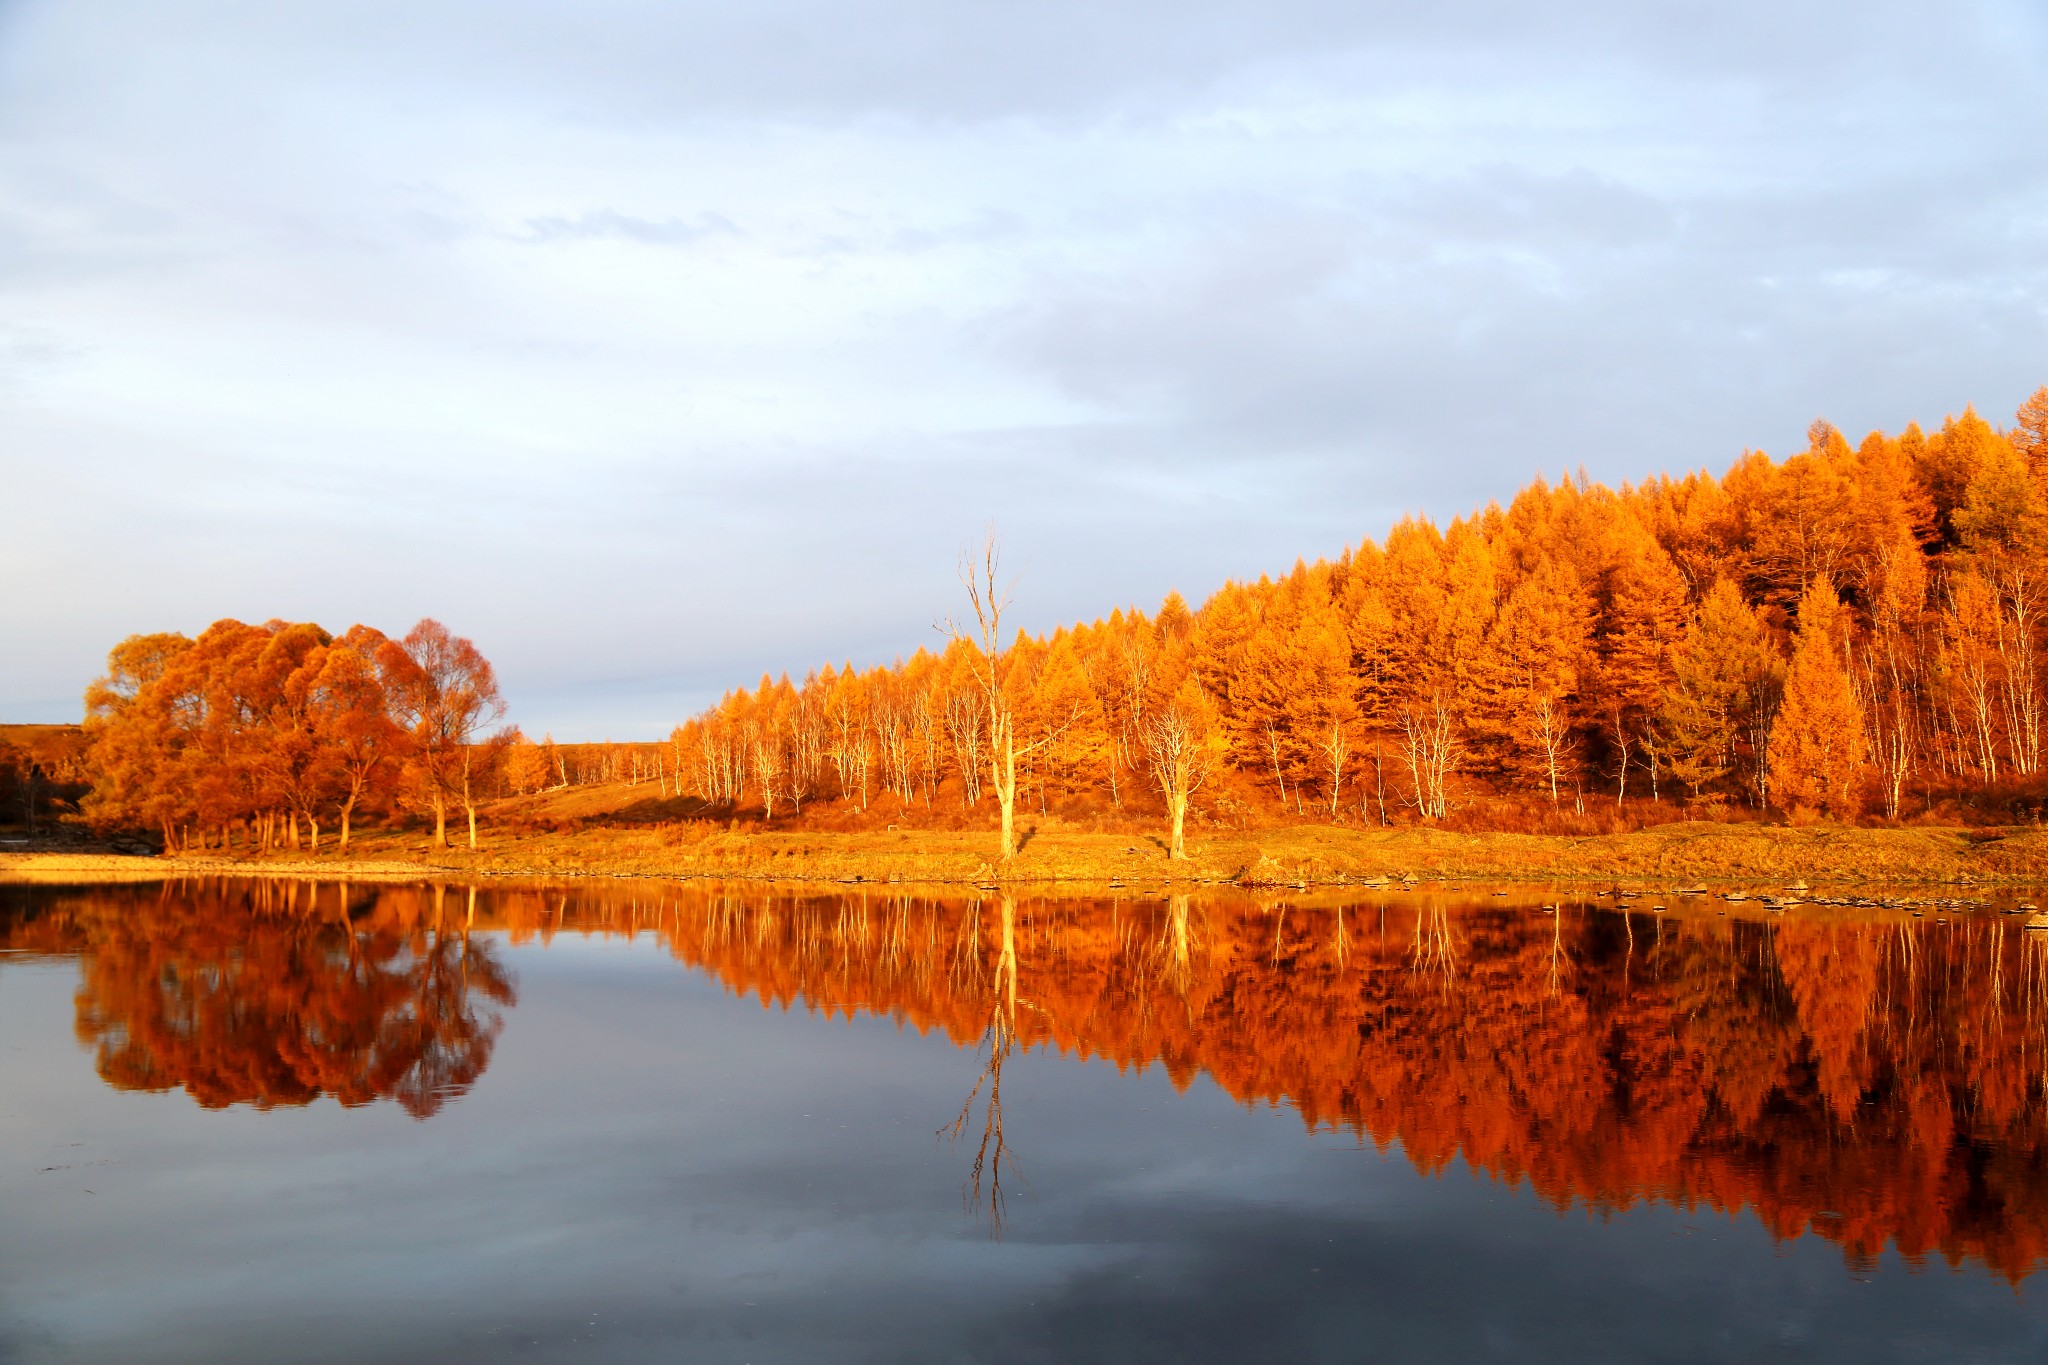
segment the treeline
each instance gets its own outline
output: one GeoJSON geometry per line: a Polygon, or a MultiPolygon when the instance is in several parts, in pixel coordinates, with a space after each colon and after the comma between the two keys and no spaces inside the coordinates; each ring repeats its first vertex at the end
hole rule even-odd
{"type": "Polygon", "coordinates": [[[88,769],[81,732],[77,726],[31,725],[0,725],[0,826],[17,826],[34,835],[53,821],[76,811],[78,800],[89,790],[88,769]]]}
{"type": "Polygon", "coordinates": [[[1512,502],[1439,526],[1413,516],[1332,562],[1300,563],[1285,577],[1225,585],[1196,611],[1173,595],[1153,615],[1132,609],[1041,637],[963,636],[885,668],[831,668],[735,691],[670,736],[674,768],[703,800],[793,815],[820,801],[975,808],[1012,759],[1027,802],[1185,800],[1207,777],[1211,814],[1439,821],[1463,805],[1510,796],[1554,811],[1639,797],[1849,818],[2032,788],[2043,772],[2042,610],[2048,605],[2048,387],[2003,431],[1968,410],[1931,432],[1872,433],[1855,446],[1825,421],[1813,424],[1807,449],[1781,462],[1751,451],[1719,479],[1702,472],[1613,490],[1582,478],[1530,484],[1512,502]]]}
{"type": "Polygon", "coordinates": [[[505,712],[492,666],[470,642],[428,618],[397,640],[361,624],[336,637],[313,623],[219,621],[195,638],[170,633],[132,636],[110,652],[108,670],[85,694],[92,788],[83,811],[100,826],[136,825],[157,829],[168,848],[228,846],[238,829],[254,848],[309,845],[317,852],[324,827],[333,826],[344,849],[357,816],[406,804],[433,815],[435,841],[445,846],[450,809],[466,812],[470,846],[476,846],[476,808],[514,733],[490,730],[505,712]]]}
{"type": "Polygon", "coordinates": [[[665,797],[675,775],[666,744],[653,742],[592,742],[558,743],[549,735],[537,742],[515,737],[502,764],[500,790],[505,795],[526,795],[572,787],[622,783],[633,787],[642,783],[659,784],[665,797]]]}

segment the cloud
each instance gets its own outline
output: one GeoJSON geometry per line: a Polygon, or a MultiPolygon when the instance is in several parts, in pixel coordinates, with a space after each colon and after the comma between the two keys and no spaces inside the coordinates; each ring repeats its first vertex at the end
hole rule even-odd
{"type": "Polygon", "coordinates": [[[2001,416],[2047,377],[2048,150],[2040,143],[2048,20],[2022,2],[1965,4],[1931,27],[1918,5],[1276,4],[839,5],[783,0],[747,7],[424,2],[320,9],[27,2],[0,11],[0,330],[0,575],[64,573],[45,597],[0,605],[13,652],[0,682],[0,717],[49,716],[126,631],[286,614],[398,626],[431,612],[478,636],[534,728],[573,734],[624,715],[653,732],[724,685],[846,654],[881,660],[925,642],[959,545],[1000,513],[1043,625],[1337,551],[1410,509],[1445,517],[1566,467],[1620,480],[1793,446],[1816,414],[1857,432],[1976,404],[2001,416]]]}
{"type": "Polygon", "coordinates": [[[710,212],[690,221],[672,217],[656,221],[604,209],[572,216],[551,215],[527,219],[523,240],[546,242],[568,240],[619,239],[656,246],[693,245],[724,234],[738,233],[739,229],[726,217],[710,212]]]}

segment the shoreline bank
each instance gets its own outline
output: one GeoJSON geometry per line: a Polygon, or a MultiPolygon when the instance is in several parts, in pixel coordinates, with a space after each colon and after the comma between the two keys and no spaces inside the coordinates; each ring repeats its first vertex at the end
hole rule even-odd
{"type": "Polygon", "coordinates": [[[525,837],[489,835],[480,849],[432,847],[409,835],[371,834],[348,854],[291,852],[151,857],[82,848],[0,851],[0,882],[150,881],[189,876],[274,876],[399,881],[439,878],[653,877],[747,881],[985,886],[1080,885],[1191,890],[1204,886],[1342,887],[1403,880],[1551,883],[1564,881],[1777,883],[1802,880],[1844,885],[2048,886],[2048,832],[2034,829],[1787,827],[1690,822],[1623,834],[1588,836],[1464,833],[1418,828],[1365,830],[1311,825],[1226,833],[1191,841],[1189,859],[1174,863],[1151,836],[1051,828],[1031,830],[1008,868],[997,867],[990,836],[974,831],[803,832],[609,828],[525,837]]]}

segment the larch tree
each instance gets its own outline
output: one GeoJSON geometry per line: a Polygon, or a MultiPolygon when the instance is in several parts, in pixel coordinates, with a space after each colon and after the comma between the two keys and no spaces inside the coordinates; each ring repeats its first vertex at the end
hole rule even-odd
{"type": "Polygon", "coordinates": [[[1372,770],[1370,793],[1361,795],[1360,814],[1370,814],[1378,824],[1387,825],[1386,749],[1411,667],[1405,627],[1395,617],[1388,580],[1389,557],[1368,542],[1354,558],[1345,597],[1352,677],[1360,720],[1366,732],[1358,744],[1362,762],[1365,758],[1365,744],[1369,741],[1372,770]]]}
{"type": "Polygon", "coordinates": [[[1523,778],[1542,783],[1554,808],[1559,803],[1561,778],[1565,775],[1577,743],[1579,691],[1592,626],[1586,597],[1571,568],[1547,557],[1512,591],[1488,634],[1484,651],[1475,665],[1475,681],[1487,704],[1474,708],[1473,727],[1498,736],[1503,766],[1523,778]]]}
{"type": "Polygon", "coordinates": [[[552,778],[548,756],[541,746],[518,734],[510,744],[506,756],[505,777],[514,792],[520,795],[528,795],[544,789],[552,778]]]}
{"type": "Polygon", "coordinates": [[[1924,723],[1921,718],[1922,670],[1917,644],[1926,602],[1927,582],[1925,562],[1907,530],[1900,529],[1891,545],[1878,550],[1867,588],[1871,629],[1853,671],[1864,716],[1871,764],[1879,775],[1886,817],[1897,820],[1902,809],[1907,779],[1915,769],[1924,723]]]}
{"type": "Polygon", "coordinates": [[[943,729],[951,769],[959,781],[962,811],[971,809],[980,802],[983,778],[987,768],[986,708],[971,661],[975,647],[967,640],[954,640],[938,656],[932,676],[936,721],[943,729]]]}
{"type": "Polygon", "coordinates": [[[1749,580],[1760,601],[1789,604],[1815,576],[1838,577],[1857,540],[1856,457],[1836,428],[1821,420],[1808,429],[1809,449],[1776,466],[1766,458],[1743,463],[1736,481],[1737,511],[1742,520],[1749,580]]]}
{"type": "Polygon", "coordinates": [[[826,753],[833,766],[841,798],[852,798],[857,792],[860,810],[867,809],[873,753],[871,685],[847,663],[828,682],[824,703],[827,722],[826,753]]]}
{"type": "MultiPolygon", "coordinates": [[[[1650,719],[1672,679],[1672,658],[1684,639],[1688,616],[1685,583],[1675,563],[1640,522],[1625,513],[1614,530],[1602,604],[1595,630],[1599,700],[1598,717],[1615,752],[1616,804],[1625,799],[1631,754],[1649,732],[1650,719]]],[[[1653,742],[1648,753],[1653,795],[1656,789],[1656,750],[1653,742]]]]}
{"type": "Polygon", "coordinates": [[[1070,795],[1086,771],[1095,770],[1109,741],[1073,633],[1056,632],[1036,673],[1025,708],[1031,738],[1038,741],[1042,763],[1041,801],[1049,786],[1062,795],[1070,795]]]}
{"type": "Polygon", "coordinates": [[[1932,498],[1943,546],[1952,547],[1962,543],[1967,529],[1955,516],[1968,502],[1969,488],[1986,466],[1999,460],[2001,446],[2010,449],[2009,443],[1970,406],[1959,417],[1946,418],[1937,434],[1922,440],[1916,426],[1909,426],[1901,444],[1916,454],[1917,476],[1932,498]]]}
{"type": "Polygon", "coordinates": [[[2043,494],[2044,501],[2048,501],[2048,384],[2036,389],[2017,411],[2014,427],[2008,438],[2025,460],[2043,494]]]}
{"type": "Polygon", "coordinates": [[[1999,645],[2001,622],[1997,594],[1983,575],[1970,567],[1959,567],[1946,574],[1937,675],[1960,756],[1984,783],[1998,780],[2002,757],[2000,692],[2004,683],[1999,645]]]}
{"type": "Polygon", "coordinates": [[[1771,732],[1769,751],[1773,793],[1780,804],[1791,809],[1809,809],[1837,818],[1855,813],[1864,755],[1863,715],[1843,659],[1848,623],[1834,585],[1825,578],[1816,578],[1800,598],[1797,640],[1785,679],[1783,700],[1771,732]]]}
{"type": "Polygon", "coordinates": [[[1767,733],[1782,678],[1781,665],[1764,624],[1729,579],[1715,581],[1673,662],[1673,679],[1660,704],[1654,725],[1675,777],[1695,795],[1768,793],[1766,754],[1755,742],[1758,732],[1767,733]]]}
{"type": "Polygon", "coordinates": [[[1378,637],[1389,679],[1385,703],[1396,738],[1397,763],[1409,773],[1408,802],[1425,821],[1448,815],[1450,782],[1464,760],[1458,683],[1465,652],[1475,648],[1493,611],[1494,580],[1491,557],[1474,535],[1454,525],[1455,538],[1442,535],[1426,520],[1408,518],[1394,526],[1387,538],[1384,605],[1390,622],[1378,637]]]}
{"type": "Polygon", "coordinates": [[[785,768],[787,716],[793,699],[786,676],[779,685],[765,673],[757,687],[744,731],[747,737],[749,765],[762,799],[764,820],[774,819],[776,793],[784,782],[785,768]]]}

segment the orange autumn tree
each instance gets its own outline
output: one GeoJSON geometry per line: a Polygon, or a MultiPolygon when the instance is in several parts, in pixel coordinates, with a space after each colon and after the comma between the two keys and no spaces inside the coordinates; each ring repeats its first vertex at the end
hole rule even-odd
{"type": "Polygon", "coordinates": [[[1844,611],[1832,582],[1817,576],[1800,597],[1797,641],[1785,679],[1783,700],[1772,728],[1768,752],[1773,788],[1781,804],[1837,816],[1853,813],[1864,757],[1863,716],[1842,657],[1845,634],[1844,611]]]}
{"type": "MultiPolygon", "coordinates": [[[[420,759],[416,709],[426,695],[418,661],[379,631],[361,624],[336,638],[317,625],[272,620],[259,627],[223,619],[192,639],[172,633],[129,637],[110,652],[107,671],[85,694],[93,789],[83,809],[99,827],[144,825],[159,830],[166,848],[229,846],[239,832],[248,848],[307,847],[318,853],[324,828],[332,821],[346,850],[356,816],[393,798],[402,771],[420,759]]],[[[447,745],[432,756],[454,771],[467,767],[472,800],[478,799],[488,753],[479,753],[473,724],[461,749],[447,745]]],[[[496,696],[488,662],[465,640],[466,670],[496,696]]]]}
{"type": "MultiPolygon", "coordinates": [[[[2041,658],[2048,607],[2048,388],[2005,431],[1968,410],[1929,433],[1914,425],[1853,442],[1828,421],[1815,422],[1787,459],[1749,450],[1719,477],[1701,471],[1608,489],[1581,475],[1531,486],[1446,525],[1405,517],[1385,535],[1274,576],[1225,583],[1195,608],[1171,595],[1152,619],[1136,608],[1044,634],[959,632],[943,653],[876,667],[823,669],[794,686],[794,705],[763,708],[737,694],[678,727],[670,742],[684,783],[710,805],[795,811],[794,792],[757,779],[749,758],[814,772],[802,808],[862,814],[887,790],[894,815],[980,819],[1013,829],[1020,790],[1040,814],[1164,813],[1142,740],[1145,722],[1176,690],[1154,676],[1158,641],[1172,636],[1213,708],[1222,757],[1186,817],[1235,821],[1556,820],[1598,790],[1624,811],[1640,801],[1762,808],[1798,804],[1845,819],[1862,814],[1865,790],[1887,818],[1947,800],[2030,811],[2048,801],[2048,692],[2041,658]],[[1828,757],[1875,779],[1829,777],[1811,789],[1815,686],[1864,718],[1856,743],[1828,757]],[[1831,671],[1820,668],[1800,621],[1830,615],[1831,671]],[[1804,651],[1798,690],[1778,736],[1789,658],[1804,651]],[[1835,607],[1801,610],[1813,582],[1833,584],[1835,607]],[[1792,785],[1774,787],[1774,756],[1791,755],[1792,785]]],[[[983,571],[980,604],[1000,606],[983,571]]]]}
{"type": "Polygon", "coordinates": [[[1611,751],[1617,807],[1625,802],[1631,765],[1646,772],[1654,798],[1661,769],[1655,742],[1652,718],[1675,676],[1674,659],[1684,640],[1690,613],[1683,575],[1640,518],[1622,510],[1604,548],[1604,585],[1597,598],[1594,632],[1596,705],[1592,719],[1611,751]]]}
{"type": "Polygon", "coordinates": [[[1699,797],[1768,796],[1769,782],[1765,744],[1782,689],[1782,667],[1766,626],[1729,579],[1720,579],[1713,585],[1674,660],[1673,680],[1660,702],[1655,731],[1674,776],[1699,797]]]}
{"type": "Polygon", "coordinates": [[[414,781],[435,818],[435,843],[447,847],[446,821],[450,803],[460,804],[467,817],[469,848],[477,848],[476,810],[483,773],[510,738],[510,734],[487,734],[487,728],[504,715],[505,705],[497,686],[494,668],[468,639],[454,635],[437,620],[423,619],[387,655],[397,707],[414,740],[414,781]]]}
{"type": "Polygon", "coordinates": [[[1485,700],[1470,724],[1474,730],[1488,735],[1497,749],[1499,769],[1517,783],[1542,787],[1554,808],[1560,801],[1560,777],[1568,781],[1578,743],[1583,672],[1588,660],[1591,624],[1588,599],[1570,569],[1547,559],[1511,593],[1491,625],[1477,668],[1476,687],[1485,700]]]}

